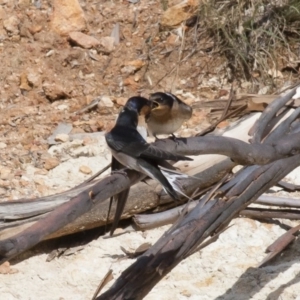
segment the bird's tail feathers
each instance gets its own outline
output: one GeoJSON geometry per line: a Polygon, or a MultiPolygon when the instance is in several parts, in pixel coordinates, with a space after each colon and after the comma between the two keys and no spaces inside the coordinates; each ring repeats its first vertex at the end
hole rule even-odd
{"type": "Polygon", "coordinates": [[[170,184],[175,191],[190,200],[192,199],[183,192],[183,187],[180,181],[182,179],[186,179],[190,177],[189,175],[176,171],[163,168],[160,168],[160,169],[163,174],[167,179],[170,184]]]}

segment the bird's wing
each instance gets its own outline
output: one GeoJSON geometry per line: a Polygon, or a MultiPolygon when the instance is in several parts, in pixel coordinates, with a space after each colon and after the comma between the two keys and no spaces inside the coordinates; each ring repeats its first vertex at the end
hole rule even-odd
{"type": "Polygon", "coordinates": [[[121,152],[130,156],[138,158],[139,157],[146,159],[157,160],[172,160],[176,161],[183,160],[191,160],[193,159],[184,156],[172,154],[171,152],[165,151],[147,143],[143,138],[138,132],[137,130],[118,128],[115,127],[112,131],[106,134],[106,141],[109,147],[118,152],[121,152]]]}
{"type": "Polygon", "coordinates": [[[149,146],[147,143],[138,132],[137,130],[132,130],[128,131],[120,132],[116,131],[107,133],[105,137],[106,137],[106,141],[109,147],[114,150],[118,152],[121,152],[130,156],[135,157],[139,157],[149,146]]]}
{"type": "Polygon", "coordinates": [[[189,160],[189,161],[194,160],[188,157],[174,154],[170,152],[160,149],[150,144],[148,144],[148,147],[141,153],[140,157],[147,159],[164,160],[171,160],[175,161],[184,160],[189,160]]]}

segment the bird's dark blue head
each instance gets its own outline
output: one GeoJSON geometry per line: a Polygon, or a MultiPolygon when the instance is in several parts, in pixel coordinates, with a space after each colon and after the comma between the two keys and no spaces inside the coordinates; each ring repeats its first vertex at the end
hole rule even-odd
{"type": "Polygon", "coordinates": [[[129,98],[124,107],[120,113],[118,118],[116,124],[120,126],[131,126],[136,127],[138,124],[138,120],[139,116],[145,116],[149,114],[151,110],[151,103],[148,99],[141,97],[138,96],[129,98]]]}
{"type": "Polygon", "coordinates": [[[147,99],[143,97],[137,96],[127,99],[129,100],[127,102],[124,107],[134,111],[138,113],[138,115],[146,115],[150,112],[151,108],[151,102],[147,99]]]}

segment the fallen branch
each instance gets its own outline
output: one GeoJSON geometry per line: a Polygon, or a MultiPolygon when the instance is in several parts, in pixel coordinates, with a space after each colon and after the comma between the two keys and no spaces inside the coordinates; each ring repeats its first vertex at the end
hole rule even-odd
{"type": "MultiPolygon", "coordinates": [[[[155,228],[166,225],[174,223],[181,215],[184,210],[190,212],[200,201],[194,201],[187,204],[181,205],[171,209],[162,212],[149,214],[145,214],[135,215],[133,218],[135,224],[139,230],[145,230],[155,228]]],[[[300,210],[288,210],[278,209],[258,208],[254,208],[250,207],[245,209],[240,212],[240,216],[245,216],[250,218],[261,219],[265,219],[276,218],[296,220],[300,219],[300,210]]],[[[300,207],[300,199],[294,199],[282,197],[275,197],[264,195],[262,195],[253,203],[273,206],[290,207],[300,207]]]]}
{"type": "Polygon", "coordinates": [[[215,197],[202,206],[200,202],[191,212],[186,215],[181,217],[151,248],[134,263],[130,267],[125,270],[110,289],[97,298],[97,300],[126,299],[143,299],[153,287],[159,281],[175,267],[182,260],[192,254],[197,247],[208,237],[216,233],[222,228],[228,224],[233,217],[255,200],[261,194],[266,191],[280,180],[293,169],[300,164],[300,154],[290,158],[280,160],[268,165],[253,169],[250,174],[251,182],[245,191],[243,184],[238,184],[234,186],[235,192],[230,189],[225,194],[217,192],[215,197]]]}
{"type": "MultiPolygon", "coordinates": [[[[206,238],[218,234],[238,213],[244,209],[296,167],[300,165],[300,156],[296,145],[292,139],[297,137],[299,127],[292,127],[295,122],[291,121],[291,127],[293,131],[284,133],[284,137],[276,141],[271,139],[273,143],[267,144],[274,146],[273,151],[270,147],[271,157],[269,161],[265,152],[260,156],[262,162],[273,162],[262,166],[255,165],[243,168],[234,175],[232,179],[217,190],[212,197],[206,196],[188,213],[183,213],[178,220],[150,249],[128,268],[124,271],[109,290],[97,298],[98,300],[105,299],[143,299],[152,288],[181,261],[196,251],[206,238]],[[291,157],[273,161],[274,155],[282,154],[289,149],[291,157]]],[[[294,95],[296,90],[294,89],[286,95],[275,100],[264,112],[253,128],[254,151],[261,147],[265,149],[266,144],[259,144],[274,125],[270,126],[270,122],[275,116],[280,108],[294,95]]],[[[257,164],[256,153],[248,153],[250,161],[254,158],[257,164]]],[[[234,155],[238,153],[237,149],[232,149],[234,155]]],[[[280,124],[276,131],[281,131],[280,124]]],[[[198,146],[194,139],[194,146],[198,146]]],[[[224,146],[229,149],[230,145],[224,146]]]]}

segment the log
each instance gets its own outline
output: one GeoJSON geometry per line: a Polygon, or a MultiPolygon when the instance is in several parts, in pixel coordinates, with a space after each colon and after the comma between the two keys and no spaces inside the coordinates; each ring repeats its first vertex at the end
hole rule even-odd
{"type": "Polygon", "coordinates": [[[227,225],[235,215],[245,208],[251,203],[261,194],[266,191],[280,180],[287,174],[296,167],[300,165],[300,154],[293,157],[283,159],[257,169],[252,168],[250,174],[251,182],[245,191],[243,184],[235,187],[235,193],[230,189],[224,195],[220,190],[213,199],[209,201],[203,206],[199,203],[192,211],[179,219],[154,245],[123,272],[110,289],[95,299],[100,300],[134,299],[136,300],[143,299],[156,284],[165,276],[179,263],[184,259],[196,251],[199,246],[211,235],[215,234],[227,225]]]}

